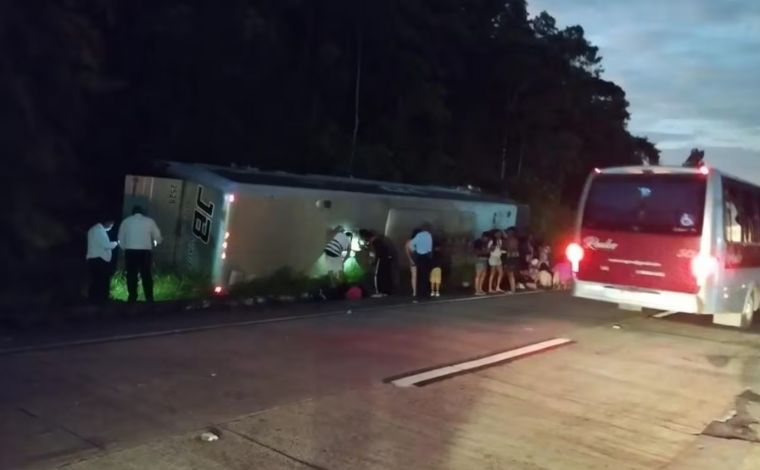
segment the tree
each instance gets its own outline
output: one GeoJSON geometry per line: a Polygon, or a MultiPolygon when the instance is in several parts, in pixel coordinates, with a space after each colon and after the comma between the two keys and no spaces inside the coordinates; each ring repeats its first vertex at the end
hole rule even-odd
{"type": "Polygon", "coordinates": [[[3,121],[2,150],[8,155],[12,201],[10,238],[4,256],[31,267],[30,258],[48,260],[52,249],[77,241],[99,210],[118,215],[124,173],[149,171],[156,160],[167,159],[223,164],[235,163],[285,171],[338,174],[428,184],[472,184],[533,203],[539,198],[564,209],[574,206],[587,174],[595,167],[646,163],[658,164],[660,152],[647,140],[628,133],[629,108],[625,93],[618,85],[602,78],[602,59],[579,25],[560,29],[548,12],[530,19],[525,0],[385,0],[381,1],[233,0],[221,2],[126,0],[31,1],[0,4],[0,111],[3,121]],[[49,197],[50,180],[56,182],[56,198],[49,197]]]}

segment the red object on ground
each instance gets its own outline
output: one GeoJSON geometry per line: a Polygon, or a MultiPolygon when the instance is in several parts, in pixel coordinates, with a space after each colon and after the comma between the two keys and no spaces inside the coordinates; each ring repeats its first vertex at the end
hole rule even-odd
{"type": "Polygon", "coordinates": [[[346,300],[358,300],[362,299],[363,295],[362,290],[358,287],[356,286],[349,288],[345,295],[346,300]]]}

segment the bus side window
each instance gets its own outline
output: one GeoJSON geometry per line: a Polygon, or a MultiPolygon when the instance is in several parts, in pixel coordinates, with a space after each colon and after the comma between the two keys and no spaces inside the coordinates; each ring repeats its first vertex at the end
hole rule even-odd
{"type": "Polygon", "coordinates": [[[749,226],[749,238],[748,243],[755,244],[760,244],[760,192],[754,188],[751,190],[747,191],[747,201],[746,205],[748,209],[748,218],[747,222],[749,226]]]}
{"type": "Polygon", "coordinates": [[[737,188],[729,186],[724,190],[724,197],[725,213],[724,217],[725,237],[727,243],[740,243],[742,231],[739,222],[739,207],[737,195],[737,188]]]}
{"type": "Polygon", "coordinates": [[[760,192],[734,181],[726,179],[725,184],[724,196],[725,212],[724,221],[726,242],[730,243],[751,244],[760,244],[760,192]]]}

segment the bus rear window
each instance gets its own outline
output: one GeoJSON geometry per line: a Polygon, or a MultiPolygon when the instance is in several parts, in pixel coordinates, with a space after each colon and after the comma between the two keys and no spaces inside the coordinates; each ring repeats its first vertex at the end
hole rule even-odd
{"type": "Polygon", "coordinates": [[[582,224],[584,228],[604,230],[651,233],[696,235],[701,234],[703,219],[706,186],[705,179],[695,175],[671,175],[599,175],[594,178],[586,201],[582,224]]]}

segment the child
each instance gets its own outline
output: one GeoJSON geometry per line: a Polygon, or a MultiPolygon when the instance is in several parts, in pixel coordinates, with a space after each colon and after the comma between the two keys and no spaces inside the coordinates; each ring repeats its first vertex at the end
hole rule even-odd
{"type": "Polygon", "coordinates": [[[541,245],[537,259],[538,267],[537,283],[539,287],[548,289],[555,288],[559,283],[557,274],[552,270],[551,255],[551,248],[547,245],[541,245]]]}
{"type": "Polygon", "coordinates": [[[440,297],[440,290],[442,282],[442,266],[443,264],[441,247],[438,241],[434,245],[432,260],[432,268],[430,273],[431,297],[440,297]]]}

